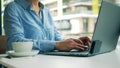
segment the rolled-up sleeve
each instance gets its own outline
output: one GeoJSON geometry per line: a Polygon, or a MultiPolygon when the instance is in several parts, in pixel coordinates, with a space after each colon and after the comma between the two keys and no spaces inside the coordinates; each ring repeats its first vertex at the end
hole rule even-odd
{"type": "Polygon", "coordinates": [[[55,40],[57,41],[61,41],[62,39],[59,32],[58,31],[56,27],[54,27],[55,35],[55,40]]]}
{"type": "Polygon", "coordinates": [[[7,50],[12,50],[11,43],[14,42],[33,42],[34,44],[33,49],[40,50],[41,52],[45,52],[53,50],[55,45],[56,41],[48,40],[37,40],[30,38],[26,38],[24,34],[25,33],[24,30],[23,23],[19,21],[21,21],[21,18],[20,20],[19,15],[17,11],[17,8],[14,7],[17,7],[13,4],[11,4],[7,5],[7,6],[4,13],[4,25],[5,33],[7,37],[7,50]]]}

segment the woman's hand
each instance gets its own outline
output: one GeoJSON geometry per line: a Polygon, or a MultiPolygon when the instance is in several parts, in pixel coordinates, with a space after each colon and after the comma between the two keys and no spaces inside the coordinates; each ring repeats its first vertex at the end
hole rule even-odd
{"type": "Polygon", "coordinates": [[[62,51],[69,51],[73,49],[84,50],[88,48],[88,46],[84,46],[82,41],[83,39],[82,40],[78,39],[77,39],[69,38],[71,39],[67,39],[63,41],[57,42],[55,46],[55,49],[62,51]]]}
{"type": "Polygon", "coordinates": [[[91,42],[90,38],[86,37],[79,37],[81,38],[77,38],[82,41],[84,46],[88,46],[89,47],[91,42]]]}

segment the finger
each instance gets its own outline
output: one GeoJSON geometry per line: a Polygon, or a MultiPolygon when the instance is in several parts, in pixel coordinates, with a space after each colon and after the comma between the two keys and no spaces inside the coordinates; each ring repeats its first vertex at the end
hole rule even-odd
{"type": "Polygon", "coordinates": [[[78,46],[74,46],[74,49],[85,50],[84,48],[78,46]]]}
{"type": "Polygon", "coordinates": [[[87,41],[91,42],[90,38],[86,37],[80,37],[79,39],[83,41],[87,41]]]}
{"type": "Polygon", "coordinates": [[[85,45],[89,46],[91,42],[89,38],[87,37],[84,37],[80,38],[84,44],[85,45]]]}
{"type": "Polygon", "coordinates": [[[89,49],[88,48],[88,46],[86,46],[79,44],[76,43],[73,47],[73,49],[85,50],[89,49]]]}
{"type": "Polygon", "coordinates": [[[85,36],[85,40],[89,42],[91,42],[90,38],[86,37],[85,36]]]}
{"type": "Polygon", "coordinates": [[[91,43],[88,41],[83,44],[86,46],[90,46],[91,43]]]}
{"type": "Polygon", "coordinates": [[[85,46],[81,47],[85,49],[83,50],[88,50],[89,48],[89,46],[85,46]]]}
{"type": "Polygon", "coordinates": [[[80,39],[73,39],[74,41],[80,44],[84,44],[83,43],[80,39]]]}
{"type": "Polygon", "coordinates": [[[88,46],[83,45],[79,44],[76,44],[76,45],[85,49],[88,49],[88,46]]]}

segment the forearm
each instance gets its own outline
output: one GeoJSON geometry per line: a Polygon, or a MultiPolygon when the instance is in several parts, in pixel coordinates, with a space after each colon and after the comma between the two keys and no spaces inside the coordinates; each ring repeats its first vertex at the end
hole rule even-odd
{"type": "Polygon", "coordinates": [[[54,48],[56,41],[46,40],[38,40],[25,38],[19,35],[15,36],[9,37],[7,39],[7,50],[12,50],[12,45],[11,47],[12,42],[33,42],[33,49],[35,50],[39,50],[40,52],[41,53],[50,51],[54,50],[54,48]]]}

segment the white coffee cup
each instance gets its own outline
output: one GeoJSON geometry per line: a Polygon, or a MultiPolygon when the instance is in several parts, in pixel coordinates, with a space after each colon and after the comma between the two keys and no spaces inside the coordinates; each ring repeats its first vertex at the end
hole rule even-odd
{"type": "Polygon", "coordinates": [[[15,52],[31,52],[32,51],[33,43],[34,42],[12,42],[12,47],[15,52]]]}

